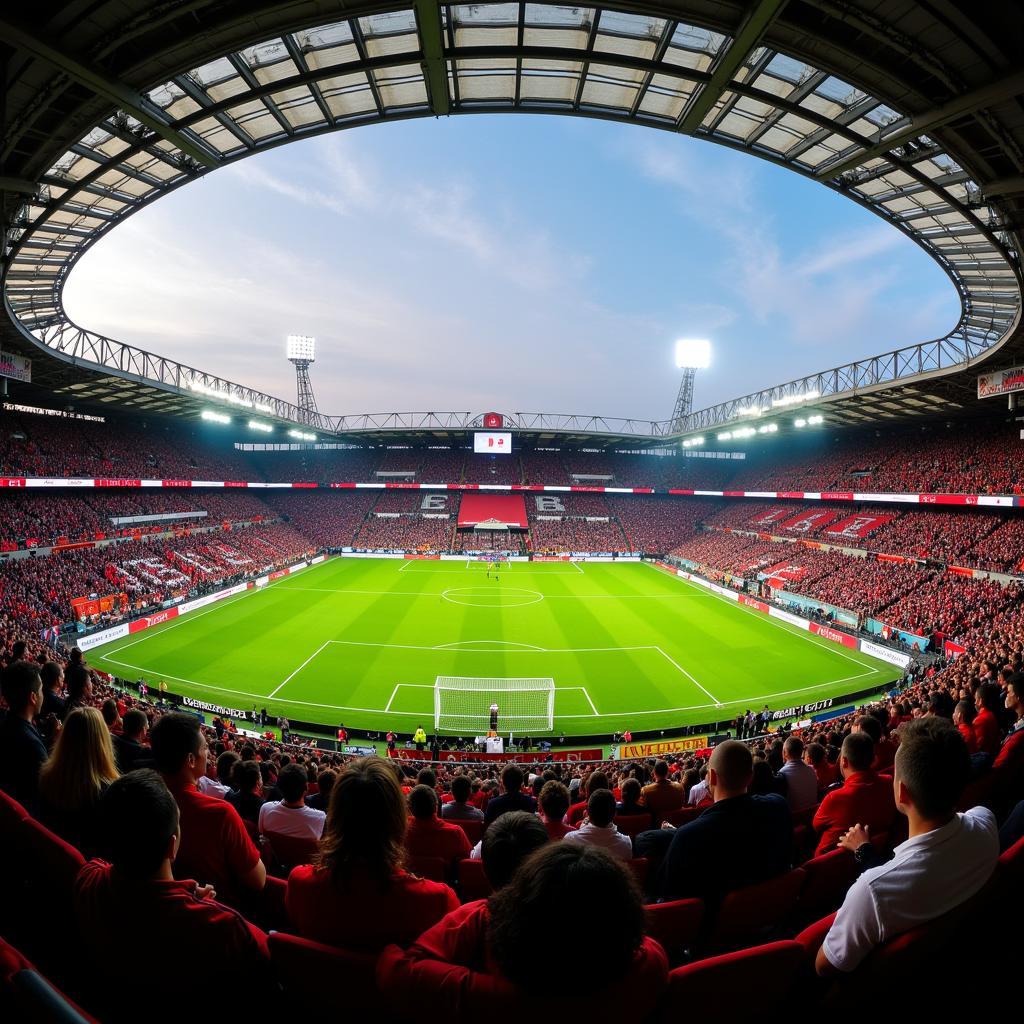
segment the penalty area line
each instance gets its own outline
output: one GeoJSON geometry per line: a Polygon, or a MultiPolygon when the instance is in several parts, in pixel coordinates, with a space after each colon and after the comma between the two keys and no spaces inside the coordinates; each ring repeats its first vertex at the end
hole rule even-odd
{"type": "Polygon", "coordinates": [[[307,665],[329,645],[333,641],[327,641],[319,647],[305,661],[274,689],[271,693],[267,695],[268,699],[275,697],[278,692],[307,665]]]}
{"type": "Polygon", "coordinates": [[[721,702],[708,690],[689,672],[683,668],[659,646],[654,646],[652,649],[656,650],[671,664],[686,677],[714,702],[715,707],[721,706],[721,702]]]}

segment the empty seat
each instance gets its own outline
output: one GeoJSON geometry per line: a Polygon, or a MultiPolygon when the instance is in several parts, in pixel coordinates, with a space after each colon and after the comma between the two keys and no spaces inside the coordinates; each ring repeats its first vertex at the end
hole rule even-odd
{"type": "Polygon", "coordinates": [[[620,833],[627,835],[632,839],[642,832],[651,829],[652,825],[652,820],[649,814],[642,814],[638,815],[629,815],[617,816],[614,821],[620,833]]]}
{"type": "Polygon", "coordinates": [[[265,852],[269,854],[270,860],[280,866],[285,875],[295,866],[311,863],[319,848],[319,843],[312,839],[292,836],[274,832],[267,832],[264,837],[266,843],[265,852]]]}
{"type": "Polygon", "coordinates": [[[43,1024],[96,1024],[95,1019],[87,1015],[71,1000],[44,978],[17,949],[0,938],[0,1019],[11,1021],[31,1021],[43,1024]]]}
{"type": "Polygon", "coordinates": [[[750,1016],[751,999],[767,993],[781,1006],[797,979],[803,962],[803,949],[796,941],[785,940],[721,955],[674,969],[669,976],[669,985],[657,1020],[665,1024],[674,1024],[693,1016],[695,1012],[710,1012],[719,1020],[736,1020],[750,1016]],[[731,1004],[735,1012],[728,1012],[731,1004]]]}
{"type": "Polygon", "coordinates": [[[801,922],[813,921],[839,908],[848,889],[856,879],[858,872],[856,861],[852,853],[843,849],[836,849],[807,861],[800,867],[805,873],[804,885],[799,894],[798,911],[801,922]]]}
{"type": "Polygon", "coordinates": [[[458,825],[463,830],[472,847],[481,840],[484,829],[484,822],[481,820],[475,820],[445,819],[450,821],[450,823],[458,825]]]}
{"type": "Polygon", "coordinates": [[[463,902],[468,902],[488,898],[494,891],[484,871],[482,861],[467,858],[459,861],[458,866],[458,883],[460,895],[463,902]]]}
{"type": "Polygon", "coordinates": [[[380,1020],[380,999],[373,981],[377,956],[337,948],[285,933],[273,933],[268,938],[271,966],[276,981],[281,985],[290,1008],[299,1007],[313,1013],[327,1013],[346,1017],[364,1015],[369,1019],[380,1020]]]}
{"type": "Polygon", "coordinates": [[[646,922],[646,933],[660,943],[669,955],[671,961],[678,961],[683,950],[687,949],[697,941],[704,918],[705,909],[703,901],[699,899],[685,899],[648,905],[644,907],[646,922]]]}
{"type": "Polygon", "coordinates": [[[756,940],[776,930],[791,918],[796,908],[797,900],[805,879],[804,871],[798,868],[776,878],[731,892],[722,901],[709,938],[709,948],[713,950],[727,949],[756,940]]]}

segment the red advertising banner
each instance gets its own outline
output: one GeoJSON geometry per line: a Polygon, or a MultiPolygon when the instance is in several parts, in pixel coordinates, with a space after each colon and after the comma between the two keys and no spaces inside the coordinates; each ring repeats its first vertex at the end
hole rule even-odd
{"type": "Polygon", "coordinates": [[[767,615],[769,611],[769,605],[764,602],[746,595],[741,594],[739,597],[739,603],[745,606],[753,608],[767,615]]]}
{"type": "Polygon", "coordinates": [[[809,628],[811,632],[823,638],[846,647],[855,649],[859,646],[856,638],[843,632],[815,622],[811,622],[809,628]]]}
{"type": "Polygon", "coordinates": [[[815,532],[839,517],[841,513],[834,510],[823,510],[802,512],[780,524],[781,528],[794,533],[809,534],[815,532]]]}
{"type": "Polygon", "coordinates": [[[750,524],[764,526],[773,524],[788,518],[792,515],[792,507],[777,507],[752,519],[750,524]]]}
{"type": "Polygon", "coordinates": [[[179,610],[177,606],[173,606],[160,612],[149,615],[133,621],[129,623],[129,633],[133,634],[178,617],[179,610]]]}
{"type": "Polygon", "coordinates": [[[852,501],[854,500],[854,492],[821,492],[821,500],[852,501]]]}

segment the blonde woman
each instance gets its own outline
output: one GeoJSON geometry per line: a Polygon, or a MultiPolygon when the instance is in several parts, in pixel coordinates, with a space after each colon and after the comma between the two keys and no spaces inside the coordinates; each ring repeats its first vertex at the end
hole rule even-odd
{"type": "Polygon", "coordinates": [[[39,818],[49,828],[66,841],[79,848],[87,858],[97,852],[98,830],[96,822],[96,809],[101,795],[118,776],[110,733],[99,711],[92,707],[77,707],[68,715],[50,757],[41,769],[39,784],[39,818]]]}

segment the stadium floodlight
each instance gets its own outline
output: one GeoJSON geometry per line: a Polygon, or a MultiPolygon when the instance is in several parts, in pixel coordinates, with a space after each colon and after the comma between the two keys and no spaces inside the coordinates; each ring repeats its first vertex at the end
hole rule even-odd
{"type": "Polygon", "coordinates": [[[711,351],[711,342],[705,339],[681,339],[676,342],[675,351],[676,365],[678,369],[704,369],[710,367],[711,351]]]}
{"type": "Polygon", "coordinates": [[[317,439],[315,434],[310,433],[294,429],[290,429],[288,432],[288,436],[299,440],[313,442],[317,439]]]}
{"type": "Polygon", "coordinates": [[[201,419],[208,421],[223,424],[227,424],[231,423],[231,417],[221,413],[211,410],[203,410],[201,413],[201,419]]]}
{"type": "Polygon", "coordinates": [[[781,398],[772,400],[772,408],[786,407],[819,398],[821,393],[817,390],[811,390],[801,394],[788,396],[781,398]]]}
{"type": "Polygon", "coordinates": [[[248,428],[265,433],[273,433],[273,426],[269,424],[254,420],[248,420],[248,428]]]}
{"type": "Polygon", "coordinates": [[[673,429],[682,431],[686,419],[692,411],[694,378],[697,370],[706,368],[710,365],[711,355],[711,343],[705,339],[678,339],[675,346],[675,358],[677,368],[683,371],[672,418],[673,429]]]}
{"type": "Polygon", "coordinates": [[[291,361],[300,360],[310,362],[315,361],[315,337],[298,335],[288,335],[287,340],[287,358],[291,361]]]}
{"type": "Polygon", "coordinates": [[[720,432],[717,436],[717,440],[722,441],[727,441],[732,439],[733,435],[729,430],[724,432],[720,432]]]}
{"type": "Polygon", "coordinates": [[[807,420],[804,418],[797,418],[794,422],[794,426],[797,428],[803,428],[807,426],[807,420]]]}
{"type": "Polygon", "coordinates": [[[759,434],[764,434],[775,433],[778,429],[777,424],[773,423],[768,423],[756,429],[759,434]]]}
{"type": "Polygon", "coordinates": [[[813,415],[808,418],[808,425],[819,425],[823,423],[824,419],[822,415],[813,415]]]}
{"type": "Polygon", "coordinates": [[[684,448],[689,448],[699,446],[704,444],[705,440],[704,436],[699,436],[686,439],[682,443],[684,448]]]}

